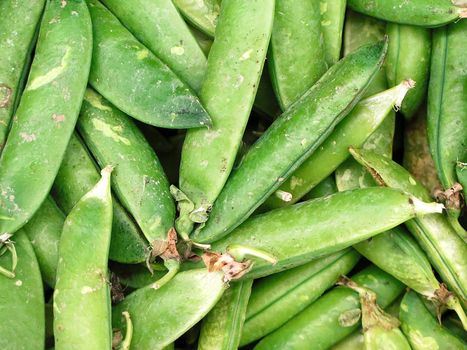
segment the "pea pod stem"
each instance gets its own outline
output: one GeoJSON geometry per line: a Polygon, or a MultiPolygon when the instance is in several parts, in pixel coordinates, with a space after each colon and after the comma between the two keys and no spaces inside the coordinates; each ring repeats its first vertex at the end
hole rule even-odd
{"type": "Polygon", "coordinates": [[[243,261],[248,257],[252,257],[260,259],[268,262],[273,265],[277,263],[277,259],[271,254],[267,252],[260,249],[256,249],[251,247],[248,247],[237,244],[232,244],[234,245],[229,245],[225,250],[237,260],[243,261]]]}

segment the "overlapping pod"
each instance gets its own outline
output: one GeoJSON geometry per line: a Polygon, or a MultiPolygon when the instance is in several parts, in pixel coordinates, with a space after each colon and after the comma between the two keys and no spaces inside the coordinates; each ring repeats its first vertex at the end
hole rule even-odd
{"type": "Polygon", "coordinates": [[[2,15],[2,21],[0,21],[0,153],[3,148],[7,135],[11,118],[19,100],[23,81],[28,70],[31,52],[35,44],[35,35],[44,8],[45,0],[18,1],[14,0],[5,0],[0,3],[0,12],[2,15]]]}
{"type": "Polygon", "coordinates": [[[342,41],[346,7],[346,0],[321,0],[319,4],[320,8],[321,24],[321,28],[324,39],[325,58],[329,67],[337,63],[341,56],[342,41]]]}
{"type": "Polygon", "coordinates": [[[211,37],[214,37],[216,27],[221,9],[221,0],[173,0],[174,3],[185,18],[196,28],[205,34],[211,37]]]}
{"type": "Polygon", "coordinates": [[[112,337],[110,306],[110,292],[108,280],[108,255],[110,242],[112,222],[112,203],[110,188],[111,167],[107,167],[102,170],[102,178],[90,191],[83,196],[66,218],[59,246],[59,258],[56,284],[53,298],[54,306],[54,327],[55,349],[111,349],[112,337]]]}
{"type": "Polygon", "coordinates": [[[36,51],[26,87],[24,91],[4,149],[0,158],[0,232],[13,233],[27,222],[34,214],[48,194],[58,170],[77,118],[87,82],[91,58],[92,44],[91,20],[84,0],[69,1],[64,3],[58,0],[48,1],[41,27],[36,51]]]}
{"type": "Polygon", "coordinates": [[[303,197],[304,200],[308,200],[326,196],[338,192],[337,187],[335,181],[334,175],[332,174],[323,180],[313,188],[305,195],[303,197]]]}
{"type": "Polygon", "coordinates": [[[131,34],[118,20],[112,13],[96,0],[87,0],[93,23],[94,45],[92,65],[89,81],[94,88],[117,107],[129,115],[145,123],[166,128],[192,128],[209,126],[211,122],[209,117],[194,92],[173,72],[131,34]]]}

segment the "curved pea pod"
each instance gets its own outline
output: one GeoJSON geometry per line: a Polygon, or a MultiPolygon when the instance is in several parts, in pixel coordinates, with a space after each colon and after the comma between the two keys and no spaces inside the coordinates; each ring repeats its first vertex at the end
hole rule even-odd
{"type": "Polygon", "coordinates": [[[275,210],[253,217],[235,230],[227,237],[212,244],[212,250],[224,252],[231,245],[238,244],[268,252],[278,260],[274,266],[261,261],[256,261],[248,275],[249,278],[257,278],[300,265],[327,254],[334,253],[382,232],[423,213],[440,212],[440,205],[435,203],[427,204],[393,189],[375,187],[344,192],[275,210]]]}
{"type": "Polygon", "coordinates": [[[209,350],[213,349],[230,350],[234,350],[238,349],[243,326],[245,319],[248,302],[251,292],[253,280],[249,279],[244,281],[237,282],[227,289],[220,300],[203,320],[201,327],[200,336],[198,342],[198,350],[209,350]]]}
{"type": "Polygon", "coordinates": [[[168,181],[155,153],[140,131],[130,118],[106,101],[96,93],[88,89],[84,100],[81,114],[77,126],[86,144],[100,165],[111,164],[115,167],[115,172],[112,178],[112,187],[122,204],[133,216],[150,244],[152,257],[161,256],[173,272],[178,268],[180,258],[175,247],[176,234],[173,228],[175,216],[175,206],[169,190],[168,181]]]}
{"type": "MultiPolygon", "coordinates": [[[[80,137],[76,134],[72,134],[68,147],[53,186],[52,191],[53,195],[59,206],[63,209],[65,213],[69,213],[82,196],[89,191],[100,178],[99,173],[94,162],[80,137]]],[[[136,263],[145,261],[149,253],[148,243],[142,235],[139,229],[131,217],[114,197],[112,200],[113,209],[112,232],[109,255],[109,259],[123,263],[136,263]]],[[[100,96],[94,94],[91,90],[87,90],[85,96],[85,100],[96,108],[111,108],[105,106],[101,101],[100,96]]]]}
{"type": "Polygon", "coordinates": [[[242,161],[240,165],[230,177],[216,201],[206,225],[197,229],[192,236],[193,240],[205,243],[211,243],[225,236],[245,220],[308,158],[331,133],[337,124],[355,105],[382,64],[387,46],[385,41],[359,49],[335,65],[290,108],[277,119],[251,148],[242,161]]]}
{"type": "Polygon", "coordinates": [[[110,242],[112,222],[112,203],[110,188],[110,175],[113,167],[108,166],[102,170],[102,177],[96,185],[80,199],[66,219],[59,246],[59,258],[56,284],[53,298],[54,310],[54,325],[55,349],[110,349],[112,338],[110,307],[110,293],[108,279],[108,255],[110,242]]]}
{"type": "Polygon", "coordinates": [[[31,219],[23,228],[31,243],[38,261],[42,276],[45,283],[53,288],[55,285],[57,265],[58,263],[58,248],[63,226],[66,217],[49,195],[44,201],[36,213],[31,219]]]}
{"type": "Polygon", "coordinates": [[[285,110],[310,88],[327,70],[323,37],[321,30],[320,0],[286,0],[276,2],[274,20],[268,58],[268,66],[276,95],[281,108],[285,110]]]}
{"type": "Polygon", "coordinates": [[[331,175],[324,179],[307,193],[308,194],[305,194],[303,198],[304,200],[308,200],[326,196],[338,192],[333,173],[331,175]]]}
{"type": "Polygon", "coordinates": [[[88,77],[92,46],[91,22],[84,0],[70,1],[63,6],[59,0],[48,2],[42,23],[36,51],[27,85],[16,113],[8,139],[0,159],[0,233],[13,233],[27,222],[32,217],[48,194],[60,165],[68,142],[75,125],[88,77]]]}
{"type": "Polygon", "coordinates": [[[342,274],[347,274],[357,263],[360,257],[358,253],[352,249],[346,249],[287,271],[273,275],[255,282],[246,313],[246,318],[240,343],[243,346],[261,338],[275,330],[294,317],[311,304],[333,285],[342,274]]]}
{"type": "Polygon", "coordinates": [[[431,349],[467,349],[467,343],[453,335],[446,329],[439,324],[426,308],[421,299],[413,292],[409,290],[403,298],[400,309],[400,315],[401,327],[414,350],[431,349]]]}
{"type": "MultiPolygon", "coordinates": [[[[465,305],[467,298],[467,247],[465,243],[456,233],[445,218],[440,214],[433,214],[411,220],[405,223],[407,227],[427,254],[428,258],[445,283],[456,293],[462,303],[465,305]]],[[[430,196],[426,189],[421,185],[402,167],[388,158],[382,156],[368,150],[361,150],[350,149],[351,153],[358,162],[366,167],[376,179],[379,184],[399,189],[407,193],[414,195],[423,200],[429,200],[430,196]]]]}
{"type": "MultiPolygon", "coordinates": [[[[256,350],[267,349],[311,349],[322,350],[327,349],[358,329],[361,312],[358,293],[343,287],[336,287],[324,295],[294,318],[277,330],[261,340],[255,348],[256,350]]],[[[376,293],[381,307],[386,307],[402,293],[404,287],[399,281],[374,266],[369,266],[351,278],[356,282],[376,293]]]]}
{"type": "Polygon", "coordinates": [[[209,126],[211,122],[209,117],[195,93],[178,76],[143,45],[124,27],[112,13],[96,0],[88,0],[89,8],[93,23],[94,45],[92,64],[89,79],[91,86],[121,110],[134,118],[151,125],[167,128],[183,129],[209,126]]]}
{"type": "Polygon", "coordinates": [[[129,1],[109,0],[103,0],[104,5],[131,31],[136,38],[159,58],[196,92],[200,89],[206,70],[206,57],[171,0],[160,0],[156,2],[148,0],[133,0],[129,1]]]}
{"type": "Polygon", "coordinates": [[[320,0],[321,29],[324,39],[325,56],[328,66],[334,65],[340,58],[341,54],[342,40],[346,6],[346,0],[320,0]]]}
{"type": "Polygon", "coordinates": [[[428,83],[431,54],[431,31],[428,29],[414,26],[391,23],[387,23],[387,32],[389,39],[388,51],[385,70],[389,86],[394,86],[403,79],[411,78],[418,84],[408,93],[400,108],[400,112],[408,119],[412,117],[425,99],[428,83]]]}
{"type": "Polygon", "coordinates": [[[221,10],[221,0],[172,0],[178,9],[187,20],[190,23],[196,28],[205,34],[211,37],[214,37],[216,27],[221,10]]]}
{"type": "Polygon", "coordinates": [[[387,115],[391,113],[393,107],[397,108],[402,102],[407,92],[414,86],[414,82],[410,80],[405,80],[395,87],[375,95],[359,102],[344,120],[339,123],[331,134],[315,152],[306,160],[299,167],[263,205],[269,208],[275,208],[295,203],[321,181],[328,176],[344,161],[349,157],[348,146],[361,147],[365,141],[381,124],[387,115]],[[291,199],[285,202],[281,197],[281,193],[291,194],[291,199]]]}
{"type": "Polygon", "coordinates": [[[216,38],[210,51],[206,76],[199,97],[212,118],[214,126],[210,129],[191,130],[187,134],[183,145],[180,169],[180,189],[194,204],[194,210],[190,213],[180,212],[180,222],[188,221],[185,228],[178,224],[177,229],[185,239],[191,231],[192,221],[198,222],[205,220],[207,212],[223,187],[232,169],[251,110],[263,67],[272,27],[274,11],[274,1],[268,0],[241,2],[233,0],[224,0],[216,32],[216,38]]]}
{"type": "Polygon", "coordinates": [[[113,327],[123,331],[125,327],[124,319],[120,315],[126,310],[131,316],[133,323],[133,335],[131,349],[160,349],[174,341],[204,317],[215,305],[221,297],[227,287],[224,281],[224,274],[220,271],[208,272],[206,268],[187,271],[179,273],[168,283],[157,289],[152,285],[139,289],[128,296],[120,303],[113,308],[113,327]],[[150,317],[147,315],[156,315],[150,317]]]}
{"type": "Polygon", "coordinates": [[[434,27],[439,27],[462,18],[467,17],[467,13],[465,9],[456,6],[449,0],[410,0],[406,1],[394,0],[348,0],[347,3],[349,8],[355,11],[374,17],[390,22],[433,28],[434,27]]]}
{"type": "Polygon", "coordinates": [[[35,43],[35,36],[40,19],[44,8],[45,0],[21,1],[5,0],[0,3],[0,12],[2,15],[2,20],[0,23],[0,126],[0,153],[6,140],[11,118],[13,115],[16,103],[19,99],[22,77],[27,71],[31,53],[35,43]]]}

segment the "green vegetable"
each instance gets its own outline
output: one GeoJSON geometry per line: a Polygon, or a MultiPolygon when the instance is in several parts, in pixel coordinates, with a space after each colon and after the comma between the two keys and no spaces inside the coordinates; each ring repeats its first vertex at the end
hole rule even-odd
{"type": "Polygon", "coordinates": [[[346,8],[346,0],[321,0],[319,4],[320,8],[321,24],[321,28],[324,40],[325,55],[328,66],[334,65],[341,58],[341,52],[343,32],[346,8]]]}
{"type": "Polygon", "coordinates": [[[211,37],[214,37],[216,27],[221,9],[221,0],[172,0],[182,14],[193,26],[201,31],[205,34],[211,37]]]}

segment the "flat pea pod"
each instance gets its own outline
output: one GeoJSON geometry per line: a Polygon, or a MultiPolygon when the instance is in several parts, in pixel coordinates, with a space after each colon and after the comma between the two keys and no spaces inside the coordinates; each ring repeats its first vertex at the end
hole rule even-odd
{"type": "Polygon", "coordinates": [[[234,283],[228,290],[227,288],[222,297],[203,320],[201,327],[200,336],[198,342],[198,350],[212,350],[216,349],[227,350],[234,350],[238,349],[243,326],[245,319],[248,302],[251,292],[253,281],[254,280],[250,279],[234,283]]]}
{"type": "Polygon", "coordinates": [[[317,299],[330,287],[335,283],[340,276],[349,273],[359,260],[359,255],[354,249],[346,249],[287,271],[264,278],[255,282],[246,313],[246,318],[242,334],[240,345],[243,346],[261,338],[275,330],[293,318],[317,299]]]}
{"type": "MultiPolygon", "coordinates": [[[[360,316],[360,306],[358,294],[350,289],[342,287],[336,287],[324,295],[294,318],[277,330],[264,338],[256,345],[255,350],[268,349],[311,349],[322,350],[327,349],[358,329],[360,316]]],[[[351,278],[357,283],[375,292],[382,308],[386,307],[403,292],[404,286],[391,276],[373,266],[369,266],[351,278]]]]}
{"type": "Polygon", "coordinates": [[[35,34],[43,12],[45,0],[24,1],[8,0],[0,2],[0,12],[2,15],[2,20],[0,23],[0,126],[0,153],[3,148],[7,135],[11,118],[13,115],[16,103],[19,99],[22,75],[27,71],[29,61],[32,49],[35,43],[35,34]]]}
{"type": "Polygon", "coordinates": [[[467,17],[467,13],[465,9],[456,6],[449,0],[408,0],[404,1],[396,0],[348,0],[347,3],[349,8],[355,11],[390,22],[433,28],[442,26],[455,21],[461,18],[467,17]]]}
{"type": "Polygon", "coordinates": [[[326,196],[338,192],[334,177],[334,174],[331,174],[331,175],[324,179],[313,188],[306,194],[305,194],[303,198],[304,200],[308,200],[326,196]]]}
{"type": "Polygon", "coordinates": [[[382,64],[388,44],[384,41],[361,48],[337,63],[290,108],[279,117],[250,149],[237,169],[233,172],[213,206],[210,217],[205,226],[197,229],[192,236],[193,240],[205,243],[211,243],[227,235],[236,227],[244,221],[308,158],[331,133],[337,124],[355,105],[382,64]]]}
{"type": "Polygon", "coordinates": [[[283,270],[304,264],[316,258],[341,250],[391,228],[421,213],[440,212],[440,205],[435,203],[427,204],[393,189],[375,187],[338,193],[330,196],[278,209],[253,217],[235,230],[228,236],[212,244],[212,250],[222,252],[229,246],[238,244],[268,252],[277,259],[277,264],[271,265],[262,261],[256,261],[248,275],[249,278],[259,278],[283,270]],[[349,209],[353,213],[349,217],[349,209]]]}
{"type": "Polygon", "coordinates": [[[327,70],[327,65],[325,59],[325,50],[322,31],[321,32],[320,0],[284,0],[276,2],[274,20],[268,58],[268,67],[275,92],[280,106],[284,111],[310,88],[327,70]]]}
{"type": "Polygon", "coordinates": [[[187,237],[191,230],[190,223],[204,221],[207,212],[223,187],[232,169],[251,110],[263,67],[272,27],[274,11],[274,1],[268,0],[241,2],[233,0],[223,0],[222,10],[216,32],[216,37],[209,55],[206,76],[200,94],[200,98],[213,120],[213,127],[209,129],[190,130],[187,134],[183,145],[180,169],[180,189],[194,204],[193,214],[186,220],[186,213],[181,213],[181,220],[188,221],[187,228],[177,228],[182,236],[187,237]]]}
{"type": "Polygon", "coordinates": [[[103,0],[104,5],[131,31],[136,38],[166,64],[184,81],[195,91],[199,91],[206,71],[206,57],[171,0],[160,0],[156,2],[148,0],[133,0],[129,1],[109,0],[103,0]]]}
{"type": "Polygon", "coordinates": [[[214,37],[216,27],[221,9],[221,0],[172,0],[178,9],[187,20],[190,23],[196,28],[205,34],[211,37],[214,37]]]}
{"type": "Polygon", "coordinates": [[[108,166],[101,171],[102,177],[96,185],[80,199],[66,219],[59,246],[59,258],[56,284],[53,297],[55,349],[110,349],[112,341],[110,294],[108,279],[108,255],[110,242],[112,222],[112,203],[110,187],[110,179],[112,167],[108,166]]]}
{"type": "Polygon", "coordinates": [[[408,93],[400,108],[400,112],[409,120],[417,111],[425,99],[427,90],[431,55],[431,30],[425,28],[407,25],[392,23],[387,23],[387,34],[389,38],[389,44],[385,70],[389,86],[393,86],[399,83],[403,79],[412,79],[416,82],[416,86],[408,93]]]}
{"type": "Polygon", "coordinates": [[[209,126],[211,122],[209,117],[195,93],[171,70],[132,35],[118,20],[112,13],[96,0],[87,0],[93,24],[94,46],[92,64],[89,79],[91,86],[121,110],[134,118],[151,125],[167,128],[183,129],[209,126]]]}
{"type": "Polygon", "coordinates": [[[14,118],[7,142],[0,158],[0,233],[13,233],[27,222],[32,217],[48,194],[59,167],[77,119],[88,77],[91,58],[92,43],[91,20],[84,0],[71,1],[62,6],[60,1],[54,0],[47,3],[38,40],[38,44],[27,84],[14,118]]]}
{"type": "Polygon", "coordinates": [[[55,285],[57,265],[58,263],[58,248],[63,226],[66,217],[49,195],[44,201],[36,213],[31,219],[23,228],[31,243],[38,261],[42,276],[43,281],[49,286],[53,288],[55,285]]]}
{"type": "Polygon", "coordinates": [[[329,67],[337,63],[341,56],[341,52],[346,6],[346,0],[320,0],[321,29],[324,38],[325,58],[329,67]]]}
{"type": "MultiPolygon", "coordinates": [[[[51,191],[58,205],[62,208],[65,213],[69,213],[82,196],[90,190],[99,179],[99,173],[93,160],[82,140],[75,132],[71,137],[68,147],[51,191]]],[[[117,200],[113,197],[112,201],[113,209],[112,232],[109,255],[111,260],[123,263],[137,263],[145,261],[149,253],[148,243],[142,235],[138,227],[134,222],[133,218],[129,215],[117,200]]],[[[87,90],[85,98],[88,102],[102,108],[107,108],[100,102],[100,98],[93,94],[91,90],[87,90]]]]}
{"type": "Polygon", "coordinates": [[[87,146],[100,165],[111,164],[115,167],[115,172],[112,178],[112,187],[122,204],[132,215],[138,224],[151,247],[153,257],[169,253],[164,260],[168,264],[173,264],[170,269],[176,269],[178,265],[179,254],[172,255],[170,250],[173,242],[173,228],[175,216],[175,205],[169,191],[169,184],[163,169],[155,153],[140,131],[131,119],[89,88],[86,93],[77,127],[87,146]]]}
{"type": "Polygon", "coordinates": [[[275,208],[295,203],[321,181],[328,176],[344,161],[349,157],[348,146],[361,147],[367,138],[380,126],[383,121],[391,112],[393,108],[399,106],[407,93],[414,85],[414,81],[406,80],[395,87],[372,96],[359,102],[351,112],[339,123],[331,134],[315,152],[306,160],[300,166],[263,205],[269,208],[275,208]],[[286,201],[281,198],[280,193],[291,195],[291,199],[286,201]]]}
{"type": "Polygon", "coordinates": [[[401,302],[400,311],[400,318],[402,329],[414,350],[431,349],[450,349],[454,350],[467,349],[467,343],[453,335],[438,323],[425,306],[420,298],[415,292],[408,291],[401,302]]]}
{"type": "Polygon", "coordinates": [[[113,308],[113,327],[123,331],[125,327],[124,320],[121,316],[123,311],[127,311],[131,316],[133,324],[133,333],[131,349],[161,349],[174,341],[204,317],[215,305],[221,297],[227,287],[224,281],[224,275],[221,271],[209,272],[204,268],[182,272],[178,274],[170,281],[158,289],[154,289],[153,285],[147,286],[132,293],[113,308]]]}
{"type": "MultiPolygon", "coordinates": [[[[1,332],[0,345],[1,349],[30,350],[36,350],[44,349],[45,341],[45,330],[44,301],[43,288],[39,266],[32,247],[25,233],[21,230],[16,233],[14,237],[16,251],[18,258],[18,263],[16,267],[14,278],[10,278],[0,275],[0,328],[1,332]]],[[[0,265],[8,264],[10,258],[7,253],[0,257],[0,265]]]]}
{"type": "MultiPolygon", "coordinates": [[[[440,214],[433,214],[411,220],[405,223],[409,230],[427,254],[430,261],[443,280],[457,295],[465,306],[467,299],[467,247],[465,243],[456,233],[445,218],[440,214]]],[[[430,196],[426,189],[421,185],[402,167],[388,158],[377,154],[371,151],[361,149],[359,150],[351,149],[351,153],[356,160],[367,168],[377,180],[379,184],[399,189],[407,193],[414,195],[423,200],[428,200],[430,196]]]]}

